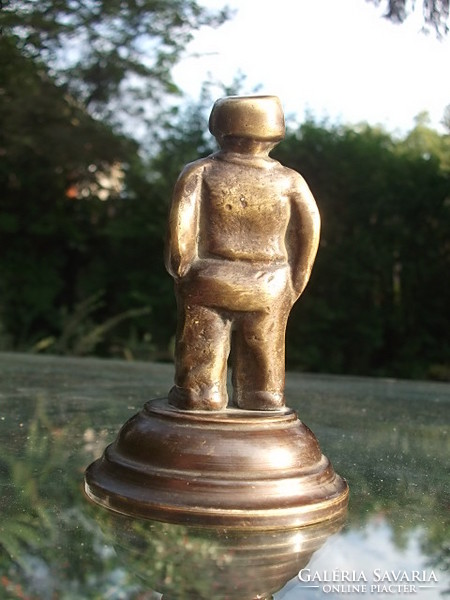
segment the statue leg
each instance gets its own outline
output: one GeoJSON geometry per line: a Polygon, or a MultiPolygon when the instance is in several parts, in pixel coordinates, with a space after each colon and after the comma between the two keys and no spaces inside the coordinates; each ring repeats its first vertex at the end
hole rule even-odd
{"type": "Polygon", "coordinates": [[[232,361],[233,402],[240,408],[258,410],[275,410],[281,408],[285,405],[284,393],[285,379],[285,331],[289,312],[283,307],[276,307],[279,309],[268,312],[255,312],[243,313],[240,317],[233,332],[232,361]]]}
{"type": "Polygon", "coordinates": [[[169,403],[181,409],[188,410],[219,410],[225,408],[228,400],[226,391],[227,361],[230,348],[230,334],[231,322],[225,318],[215,309],[194,304],[188,304],[181,301],[179,310],[175,357],[175,385],[169,393],[169,403]]]}

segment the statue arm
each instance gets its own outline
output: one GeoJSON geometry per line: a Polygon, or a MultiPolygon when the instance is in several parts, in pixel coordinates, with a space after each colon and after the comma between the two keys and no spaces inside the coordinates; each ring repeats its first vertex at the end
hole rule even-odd
{"type": "Polygon", "coordinates": [[[295,172],[291,199],[292,203],[291,210],[291,216],[293,220],[293,225],[290,229],[289,236],[289,247],[293,286],[298,298],[300,296],[308,283],[318,248],[320,235],[320,217],[316,202],[307,184],[299,174],[295,172]]]}
{"type": "Polygon", "coordinates": [[[202,179],[203,168],[195,162],[185,168],[178,178],[174,189],[169,217],[169,228],[166,243],[165,262],[168,272],[176,279],[183,277],[187,274],[197,256],[198,227],[202,179]]]}

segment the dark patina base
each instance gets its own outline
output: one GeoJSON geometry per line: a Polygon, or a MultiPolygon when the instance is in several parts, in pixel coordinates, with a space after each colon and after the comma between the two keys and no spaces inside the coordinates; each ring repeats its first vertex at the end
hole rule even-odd
{"type": "Polygon", "coordinates": [[[107,508],[123,514],[169,522],[241,529],[277,529],[287,527],[298,527],[334,518],[347,510],[348,484],[335,473],[329,461],[321,452],[316,437],[299,419],[292,409],[286,408],[275,411],[250,411],[230,408],[220,412],[179,410],[169,405],[166,399],[149,401],[141,411],[124,424],[114,443],[107,447],[102,457],[89,466],[85,475],[85,490],[90,499],[107,508]]]}

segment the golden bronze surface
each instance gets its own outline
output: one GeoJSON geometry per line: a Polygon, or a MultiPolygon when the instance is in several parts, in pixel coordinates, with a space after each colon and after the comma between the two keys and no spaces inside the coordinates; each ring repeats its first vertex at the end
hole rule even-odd
{"type": "Polygon", "coordinates": [[[290,310],[309,280],[319,241],[320,218],[314,198],[302,177],[268,156],[270,151],[284,135],[284,118],[279,99],[272,96],[227,97],[216,102],[210,116],[210,129],[222,148],[218,152],[186,166],[175,186],[170,214],[165,266],[174,279],[178,310],[175,362],[175,384],[165,399],[151,401],[122,427],[115,442],[86,470],[85,489],[90,499],[110,509],[129,515],[179,523],[246,529],[272,529],[300,527],[337,517],[347,510],[348,486],[322,454],[316,438],[291,409],[285,407],[285,329],[290,310]],[[233,395],[228,409],[227,361],[231,350],[233,395]]]}
{"type": "Polygon", "coordinates": [[[169,393],[169,402],[182,409],[205,410],[225,409],[228,401],[226,387],[227,359],[231,349],[234,405],[247,409],[274,410],[284,406],[285,352],[285,330],[291,308],[303,291],[309,278],[319,243],[320,218],[315,201],[306,183],[298,173],[283,166],[267,155],[284,135],[284,118],[278,98],[270,96],[225,98],[216,102],[210,118],[210,128],[222,148],[219,152],[188,165],[181,174],[175,187],[169,221],[166,266],[175,280],[178,309],[178,326],[175,357],[176,363],[175,387],[169,393]]]}
{"type": "Polygon", "coordinates": [[[271,529],[302,526],[337,516],[344,510],[347,502],[347,486],[335,473],[327,458],[322,455],[315,436],[297,417],[295,411],[288,409],[271,412],[230,409],[223,411],[182,411],[170,406],[165,399],[148,402],[142,411],[130,419],[122,428],[115,442],[107,448],[102,459],[94,463],[87,471],[88,496],[95,501],[121,513],[188,524],[197,524],[235,528],[271,529]]]}

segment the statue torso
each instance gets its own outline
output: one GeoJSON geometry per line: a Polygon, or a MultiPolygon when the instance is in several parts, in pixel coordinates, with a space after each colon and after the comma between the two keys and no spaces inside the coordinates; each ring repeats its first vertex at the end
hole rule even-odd
{"type": "Polygon", "coordinates": [[[203,172],[200,224],[199,258],[214,257],[235,260],[243,260],[269,262],[287,262],[285,239],[290,216],[290,206],[288,197],[291,181],[286,169],[277,162],[270,159],[264,161],[221,159],[215,155],[203,172]]]}

